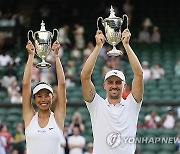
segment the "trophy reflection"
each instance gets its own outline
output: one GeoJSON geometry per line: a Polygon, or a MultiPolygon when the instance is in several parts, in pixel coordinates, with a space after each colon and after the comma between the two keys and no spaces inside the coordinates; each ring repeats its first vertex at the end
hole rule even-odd
{"type": "Polygon", "coordinates": [[[109,17],[104,19],[101,17],[100,16],[97,20],[97,27],[99,31],[99,28],[98,23],[100,18],[101,20],[101,22],[105,30],[105,34],[106,40],[109,44],[113,46],[112,50],[108,51],[107,54],[109,56],[118,56],[123,55],[123,52],[119,50],[116,49],[116,45],[121,41],[121,27],[124,21],[124,17],[126,17],[127,19],[127,27],[128,29],[128,16],[124,14],[122,18],[122,20],[120,17],[116,17],[115,14],[113,7],[111,6],[110,12],[110,16],[109,17]]]}
{"type": "Polygon", "coordinates": [[[40,57],[42,61],[35,66],[38,68],[50,68],[51,66],[51,64],[45,61],[45,59],[50,52],[51,50],[51,43],[54,36],[54,31],[56,31],[57,32],[57,36],[56,41],[58,37],[58,30],[57,29],[53,29],[53,33],[49,32],[51,31],[46,31],[45,26],[45,24],[42,20],[40,31],[36,31],[34,34],[32,30],[29,30],[28,33],[28,40],[30,40],[29,38],[29,34],[32,33],[32,37],[34,41],[35,45],[35,51],[36,49],[35,54],[39,57],[40,57]]]}

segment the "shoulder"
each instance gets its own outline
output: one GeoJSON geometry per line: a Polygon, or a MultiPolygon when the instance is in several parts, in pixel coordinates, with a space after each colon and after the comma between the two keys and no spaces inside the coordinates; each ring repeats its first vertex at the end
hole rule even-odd
{"type": "Polygon", "coordinates": [[[69,136],[68,139],[69,143],[71,141],[74,141],[75,137],[72,135],[73,136],[69,136]]]}
{"type": "Polygon", "coordinates": [[[81,136],[79,136],[79,140],[83,142],[85,142],[85,137],[81,136]]]}
{"type": "Polygon", "coordinates": [[[152,117],[150,115],[146,115],[144,119],[147,120],[148,120],[152,117]]]}
{"type": "Polygon", "coordinates": [[[34,112],[34,116],[33,114],[31,118],[30,115],[28,121],[27,119],[25,120],[24,118],[25,124],[25,130],[27,130],[30,126],[31,128],[32,123],[35,121],[37,121],[38,112],[36,112],[35,114],[34,112]]]}
{"type": "Polygon", "coordinates": [[[83,136],[78,136],[83,140],[85,140],[85,137],[83,136]]]}
{"type": "Polygon", "coordinates": [[[161,117],[160,116],[156,116],[155,119],[156,121],[160,121],[161,119],[161,117]]]}
{"type": "Polygon", "coordinates": [[[104,99],[96,93],[95,94],[93,100],[90,102],[88,102],[84,100],[87,105],[96,103],[100,101],[104,101],[104,99]]]}
{"type": "MultiPolygon", "coordinates": [[[[1,142],[6,142],[6,138],[4,136],[0,136],[0,140],[1,142]]],[[[3,143],[3,144],[4,144],[5,143],[3,143]]]]}
{"type": "Polygon", "coordinates": [[[138,103],[131,92],[127,97],[125,101],[125,102],[129,104],[128,106],[132,109],[134,110],[134,109],[138,111],[140,110],[138,109],[140,109],[142,104],[142,100],[139,102],[138,103]]]}
{"type": "Polygon", "coordinates": [[[129,94],[126,99],[128,101],[132,101],[137,103],[132,93],[129,93],[129,94]]]}

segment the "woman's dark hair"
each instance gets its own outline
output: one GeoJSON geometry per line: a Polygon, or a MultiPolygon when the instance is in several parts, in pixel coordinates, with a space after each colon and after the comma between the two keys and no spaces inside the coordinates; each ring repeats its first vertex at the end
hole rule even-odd
{"type": "Polygon", "coordinates": [[[0,126],[0,131],[2,131],[2,129],[5,125],[8,129],[8,126],[5,124],[1,123],[0,126]]]}

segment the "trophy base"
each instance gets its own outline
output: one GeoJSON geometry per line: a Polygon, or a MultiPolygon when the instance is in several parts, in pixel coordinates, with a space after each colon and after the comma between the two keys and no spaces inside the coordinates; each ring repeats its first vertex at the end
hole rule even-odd
{"type": "Polygon", "coordinates": [[[108,57],[109,56],[122,56],[123,54],[123,52],[119,50],[115,49],[113,49],[107,52],[108,57]]]}
{"type": "Polygon", "coordinates": [[[37,64],[36,67],[39,68],[43,69],[44,68],[50,68],[51,66],[51,64],[43,61],[43,62],[37,64]]]}

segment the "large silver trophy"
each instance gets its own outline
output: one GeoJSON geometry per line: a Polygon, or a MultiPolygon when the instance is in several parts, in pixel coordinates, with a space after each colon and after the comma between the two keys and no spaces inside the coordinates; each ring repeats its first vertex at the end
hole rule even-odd
{"type": "Polygon", "coordinates": [[[45,24],[42,20],[41,27],[40,31],[36,31],[34,34],[32,30],[29,30],[28,33],[28,40],[30,40],[29,38],[29,34],[32,33],[32,37],[35,43],[35,50],[36,48],[35,54],[43,60],[35,66],[38,68],[50,68],[51,66],[51,64],[45,61],[45,59],[51,50],[51,40],[53,39],[54,35],[54,31],[56,31],[57,33],[57,37],[58,39],[58,31],[57,29],[53,29],[53,33],[49,32],[51,31],[46,31],[45,26],[45,24]]]}
{"type": "Polygon", "coordinates": [[[113,49],[107,52],[107,55],[112,56],[118,56],[123,55],[123,52],[119,50],[116,49],[116,45],[121,41],[121,27],[124,21],[124,17],[126,17],[127,19],[127,27],[128,29],[128,17],[125,13],[122,18],[122,20],[120,17],[116,17],[115,14],[113,7],[111,6],[110,12],[110,16],[109,17],[104,19],[101,17],[100,16],[97,20],[97,27],[99,31],[99,25],[98,27],[99,19],[101,19],[102,23],[103,27],[104,25],[105,33],[106,41],[111,45],[113,46],[113,49]]]}

